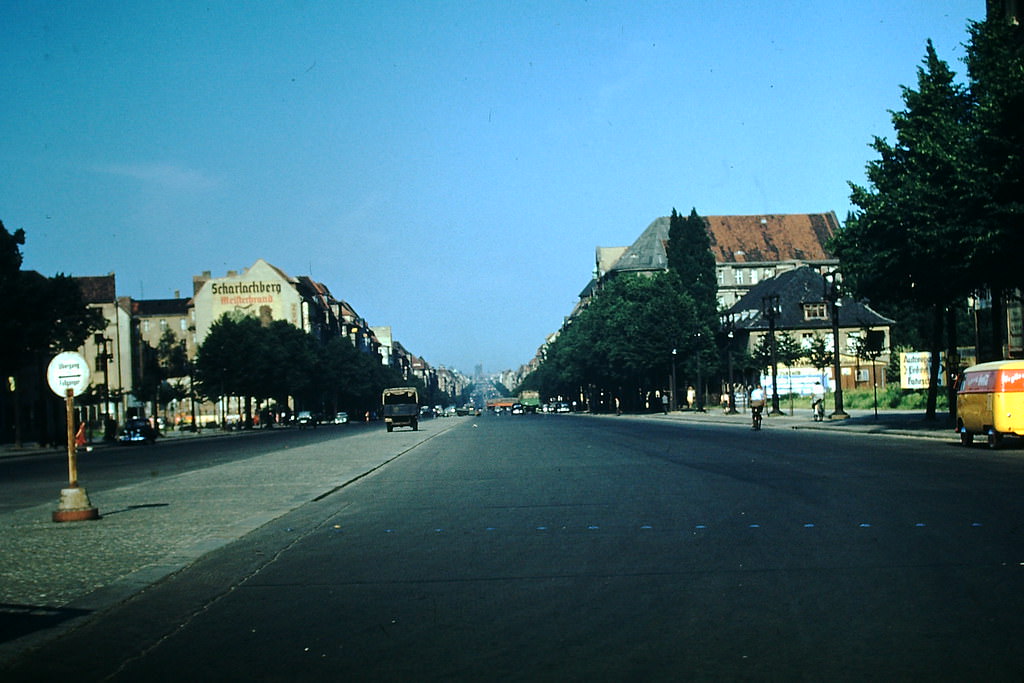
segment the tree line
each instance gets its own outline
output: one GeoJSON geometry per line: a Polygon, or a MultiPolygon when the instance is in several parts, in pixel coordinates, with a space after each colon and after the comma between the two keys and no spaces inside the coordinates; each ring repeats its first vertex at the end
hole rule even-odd
{"type": "Polygon", "coordinates": [[[272,321],[265,326],[251,316],[225,314],[214,323],[198,351],[193,369],[195,390],[202,397],[215,402],[230,397],[237,397],[244,401],[243,420],[250,426],[255,415],[287,410],[290,396],[294,398],[295,408],[328,415],[343,410],[355,417],[378,409],[384,387],[416,385],[425,401],[437,398],[426,394],[427,389],[419,378],[406,380],[398,370],[382,364],[378,355],[360,352],[347,337],[335,336],[324,342],[284,321],[272,321]]]}

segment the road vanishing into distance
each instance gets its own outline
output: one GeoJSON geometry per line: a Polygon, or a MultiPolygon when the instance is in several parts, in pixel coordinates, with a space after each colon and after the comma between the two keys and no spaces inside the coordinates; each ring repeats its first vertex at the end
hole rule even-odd
{"type": "MultiPolygon", "coordinates": [[[[91,681],[271,680],[522,681],[775,680],[950,680],[1021,681],[1024,667],[1024,449],[965,449],[953,442],[770,428],[757,433],[739,426],[650,418],[543,415],[484,417],[425,421],[415,444],[373,471],[292,510],[30,652],[0,671],[3,680],[43,680],[72,675],[91,681]]],[[[159,468],[196,469],[244,457],[253,467],[294,438],[304,442],[290,466],[303,469],[302,451],[335,448],[358,431],[365,449],[412,436],[357,426],[209,441],[177,450],[132,448],[91,465],[90,477],[99,485],[159,468]]],[[[20,505],[44,483],[37,464],[2,467],[4,505],[20,505]]]]}

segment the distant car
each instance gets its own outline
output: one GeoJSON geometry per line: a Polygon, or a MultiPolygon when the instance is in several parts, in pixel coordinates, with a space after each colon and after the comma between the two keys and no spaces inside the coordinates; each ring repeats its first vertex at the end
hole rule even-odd
{"type": "Polygon", "coordinates": [[[348,424],[349,420],[347,412],[337,412],[333,420],[334,424],[348,424]]]}
{"type": "Polygon", "coordinates": [[[150,444],[155,443],[156,433],[148,420],[144,418],[130,418],[122,428],[118,438],[121,443],[146,443],[150,444]]]}
{"type": "Polygon", "coordinates": [[[524,405],[517,403],[512,406],[511,411],[512,415],[521,415],[525,413],[524,405]]]}
{"type": "Polygon", "coordinates": [[[296,424],[301,428],[311,426],[315,428],[317,424],[316,418],[311,411],[298,411],[296,418],[296,424]]]}
{"type": "Polygon", "coordinates": [[[564,402],[557,404],[555,412],[558,413],[567,413],[571,412],[569,404],[564,402]]]}

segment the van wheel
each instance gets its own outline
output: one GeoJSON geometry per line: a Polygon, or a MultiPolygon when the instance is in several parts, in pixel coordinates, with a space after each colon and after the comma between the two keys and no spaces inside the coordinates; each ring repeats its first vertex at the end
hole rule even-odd
{"type": "Polygon", "coordinates": [[[987,437],[987,445],[989,449],[996,449],[1000,447],[1002,440],[1002,434],[993,430],[989,430],[987,437]]]}
{"type": "Polygon", "coordinates": [[[969,447],[973,445],[973,434],[969,432],[965,431],[960,431],[960,439],[962,446],[969,447]]]}

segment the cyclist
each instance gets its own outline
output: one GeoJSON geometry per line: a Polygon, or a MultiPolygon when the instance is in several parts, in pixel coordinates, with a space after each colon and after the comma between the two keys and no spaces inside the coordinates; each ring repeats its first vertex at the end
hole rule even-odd
{"type": "Polygon", "coordinates": [[[762,386],[758,385],[751,388],[750,393],[750,401],[752,417],[752,429],[759,430],[761,425],[762,413],[765,403],[765,393],[762,386]]]}
{"type": "Polygon", "coordinates": [[[822,421],[824,416],[824,405],[825,391],[820,381],[816,382],[812,390],[812,399],[811,406],[815,421],[822,421]]]}

